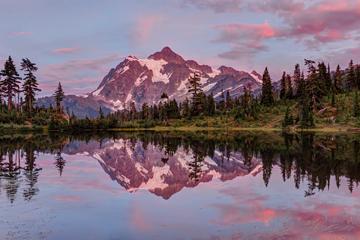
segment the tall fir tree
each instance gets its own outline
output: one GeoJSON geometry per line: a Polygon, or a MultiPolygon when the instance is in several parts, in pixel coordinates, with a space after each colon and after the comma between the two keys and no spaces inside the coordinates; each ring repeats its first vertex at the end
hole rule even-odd
{"type": "Polygon", "coordinates": [[[184,102],[182,104],[181,116],[188,119],[191,118],[191,113],[190,104],[188,98],[186,98],[184,102]]]}
{"type": "Polygon", "coordinates": [[[340,93],[342,92],[343,84],[342,79],[342,75],[340,65],[337,65],[337,66],[334,78],[334,90],[336,93],[340,93]]]}
{"type": "Polygon", "coordinates": [[[201,85],[200,80],[201,82],[200,74],[196,73],[192,76],[190,76],[188,80],[189,84],[189,88],[188,92],[192,94],[192,113],[193,115],[197,115],[201,113],[202,109],[201,98],[202,88],[201,90],[201,85]]]}
{"type": "Polygon", "coordinates": [[[216,110],[216,106],[214,98],[212,92],[211,94],[207,96],[207,114],[208,116],[212,116],[214,115],[216,110]]]}
{"type": "Polygon", "coordinates": [[[292,84],[291,77],[288,73],[287,75],[286,78],[286,84],[287,88],[286,97],[288,99],[292,99],[294,97],[293,88],[292,84]]]}
{"type": "Polygon", "coordinates": [[[225,106],[226,110],[231,110],[233,106],[233,101],[230,95],[230,92],[228,91],[226,91],[225,106]]]}
{"type": "Polygon", "coordinates": [[[295,95],[296,97],[300,97],[302,94],[303,88],[302,83],[304,82],[301,82],[301,74],[300,65],[298,64],[295,65],[294,73],[293,77],[295,85],[295,90],[296,94],[295,95]]]}
{"type": "Polygon", "coordinates": [[[328,64],[326,76],[326,87],[328,91],[328,93],[332,93],[332,89],[333,91],[332,87],[333,87],[331,74],[330,65],[328,64]]]}
{"type": "Polygon", "coordinates": [[[318,72],[316,76],[316,82],[318,90],[317,95],[320,97],[330,94],[331,90],[331,82],[329,82],[328,77],[327,68],[324,62],[320,62],[319,64],[318,62],[318,72]]]}
{"type": "Polygon", "coordinates": [[[0,85],[3,90],[3,94],[7,99],[8,106],[8,110],[11,111],[14,104],[13,100],[16,95],[16,94],[20,92],[20,78],[15,66],[15,65],[10,55],[8,59],[5,63],[4,68],[0,73],[3,77],[3,78],[0,83],[0,85]]]}
{"type": "Polygon", "coordinates": [[[22,60],[21,66],[21,70],[25,71],[25,76],[23,86],[23,91],[25,98],[25,108],[28,113],[31,114],[33,110],[33,106],[35,102],[35,98],[36,92],[42,91],[38,88],[38,83],[35,75],[34,74],[38,69],[35,63],[33,63],[28,59],[27,58],[22,60]]]}
{"type": "Polygon", "coordinates": [[[356,80],[355,71],[353,63],[353,60],[351,60],[348,67],[347,80],[347,90],[350,91],[355,87],[356,80]]]}
{"type": "Polygon", "coordinates": [[[225,94],[223,88],[220,95],[220,99],[217,105],[218,110],[223,111],[224,111],[225,107],[225,94]]]}
{"type": "Polygon", "coordinates": [[[313,60],[309,60],[305,59],[305,64],[308,68],[308,72],[306,84],[306,95],[307,93],[310,97],[311,101],[311,106],[314,110],[315,109],[317,108],[320,102],[320,100],[324,94],[324,89],[323,82],[319,77],[319,75],[315,66],[315,62],[313,60]]]}
{"type": "Polygon", "coordinates": [[[262,88],[262,104],[266,105],[267,106],[271,106],[274,102],[273,92],[272,87],[271,79],[268,70],[267,66],[264,71],[263,77],[262,80],[263,81],[262,88]]]}
{"type": "Polygon", "coordinates": [[[356,86],[357,90],[360,90],[360,65],[357,65],[356,68],[356,72],[355,70],[356,74],[356,86]]]}
{"type": "Polygon", "coordinates": [[[54,94],[55,101],[56,105],[56,109],[58,113],[61,113],[62,109],[61,111],[61,104],[64,98],[64,92],[61,84],[59,81],[58,86],[54,94]]]}
{"type": "Polygon", "coordinates": [[[145,120],[149,119],[150,112],[149,107],[147,103],[143,103],[141,111],[141,117],[144,121],[145,120]]]}
{"type": "Polygon", "coordinates": [[[287,87],[286,86],[286,72],[284,71],[281,79],[280,86],[281,84],[280,95],[280,99],[282,99],[282,100],[286,98],[287,87]]]}

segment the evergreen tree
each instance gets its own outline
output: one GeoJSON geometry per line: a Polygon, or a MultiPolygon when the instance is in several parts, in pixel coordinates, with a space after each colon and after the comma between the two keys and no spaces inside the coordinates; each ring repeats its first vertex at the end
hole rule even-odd
{"type": "Polygon", "coordinates": [[[54,94],[55,101],[56,105],[56,109],[59,114],[61,111],[61,104],[64,98],[64,91],[63,91],[61,83],[59,81],[57,89],[54,94]]]}
{"type": "Polygon", "coordinates": [[[318,91],[317,93],[318,97],[321,97],[327,95],[331,92],[331,79],[329,83],[327,68],[323,61],[322,62],[318,64],[318,72],[316,80],[317,88],[322,91],[318,91]]]}
{"type": "Polygon", "coordinates": [[[232,99],[230,95],[230,92],[228,91],[226,91],[225,107],[228,111],[229,110],[232,109],[233,105],[233,103],[232,99]]]}
{"type": "Polygon", "coordinates": [[[244,119],[252,117],[254,117],[253,104],[253,99],[252,97],[250,88],[248,88],[244,87],[244,93],[240,98],[240,105],[238,109],[238,111],[237,118],[244,119]]]}
{"type": "Polygon", "coordinates": [[[360,65],[357,65],[356,70],[356,86],[357,90],[360,90],[360,65]]]}
{"type": "Polygon", "coordinates": [[[176,100],[174,99],[175,100],[171,100],[167,106],[167,116],[171,119],[178,119],[180,116],[179,108],[176,100]]]}
{"type": "Polygon", "coordinates": [[[282,126],[285,127],[293,125],[293,118],[290,112],[289,106],[286,110],[282,126]]]}
{"type": "Polygon", "coordinates": [[[294,94],[293,91],[292,83],[291,78],[292,77],[288,74],[287,73],[286,80],[286,84],[287,88],[286,97],[288,99],[292,99],[294,94]]]}
{"type": "Polygon", "coordinates": [[[191,112],[190,107],[189,100],[186,98],[184,102],[182,104],[182,109],[181,113],[182,117],[186,118],[190,118],[191,116],[191,112]]]}
{"type": "Polygon", "coordinates": [[[326,86],[328,93],[332,93],[332,84],[333,86],[332,81],[331,74],[330,65],[328,64],[326,76],[326,86]]]}
{"type": "Polygon", "coordinates": [[[129,106],[129,112],[131,121],[132,120],[136,120],[137,118],[137,110],[135,104],[136,103],[132,101],[129,106]]]}
{"type": "Polygon", "coordinates": [[[143,103],[141,113],[141,118],[145,120],[147,120],[149,117],[149,107],[147,103],[143,103]]]}
{"type": "Polygon", "coordinates": [[[263,75],[262,82],[263,80],[262,89],[262,104],[267,105],[265,106],[270,106],[274,103],[274,99],[273,95],[271,79],[268,70],[268,68],[266,67],[263,75]]]}
{"type": "Polygon", "coordinates": [[[287,90],[286,85],[286,72],[284,71],[281,79],[281,83],[279,84],[281,84],[280,95],[280,99],[282,99],[282,100],[286,98],[286,94],[287,90]]]}
{"type": "Polygon", "coordinates": [[[303,87],[304,89],[303,82],[301,80],[301,73],[300,66],[301,65],[297,64],[296,63],[293,77],[294,81],[296,90],[296,97],[300,97],[303,93],[303,87]]]}
{"type": "Polygon", "coordinates": [[[225,97],[224,90],[222,90],[220,96],[220,100],[218,104],[218,108],[220,111],[224,111],[225,107],[225,97]]]}
{"type": "Polygon", "coordinates": [[[353,62],[353,60],[351,60],[349,64],[347,78],[347,90],[350,91],[355,87],[356,79],[354,67],[353,62]]]}
{"type": "Polygon", "coordinates": [[[99,119],[103,120],[105,117],[101,106],[99,109],[99,119]]]}
{"type": "Polygon", "coordinates": [[[169,98],[167,94],[164,92],[163,94],[162,92],[161,99],[168,99],[169,98]]]}
{"type": "Polygon", "coordinates": [[[308,74],[306,84],[306,93],[310,98],[310,102],[312,109],[316,109],[320,103],[320,99],[324,96],[324,90],[323,81],[318,77],[317,70],[315,66],[314,67],[315,63],[314,61],[305,59],[305,64],[308,68],[308,74]]]}
{"type": "Polygon", "coordinates": [[[202,111],[201,100],[201,95],[200,95],[202,92],[201,85],[200,81],[201,81],[200,75],[197,73],[196,73],[192,76],[190,76],[188,80],[189,84],[189,88],[188,92],[192,94],[192,111],[193,115],[197,115],[202,111]]]}
{"type": "Polygon", "coordinates": [[[341,70],[339,65],[337,65],[337,66],[334,78],[334,91],[337,93],[341,93],[342,91],[342,85],[343,87],[342,79],[342,75],[341,70]]]}
{"type": "Polygon", "coordinates": [[[153,114],[152,118],[155,120],[158,120],[159,118],[159,112],[158,107],[159,106],[155,105],[153,107],[153,113],[152,116],[153,114]]]}
{"type": "Polygon", "coordinates": [[[31,114],[33,109],[33,106],[35,102],[35,98],[36,92],[41,91],[38,87],[36,76],[32,73],[38,70],[36,64],[31,62],[28,58],[22,60],[21,66],[21,70],[25,71],[25,76],[23,86],[23,90],[25,97],[25,108],[27,112],[31,114]]]}
{"type": "Polygon", "coordinates": [[[21,79],[17,71],[14,63],[10,55],[8,59],[5,63],[4,68],[0,73],[4,78],[1,80],[0,85],[3,91],[3,95],[7,98],[8,108],[9,112],[11,110],[14,103],[13,104],[13,99],[16,95],[16,94],[20,92],[20,85],[19,87],[20,82],[19,80],[21,79]]]}
{"type": "Polygon", "coordinates": [[[298,83],[297,94],[298,99],[303,99],[306,91],[306,84],[305,80],[304,73],[302,72],[299,79],[298,83]]]}
{"type": "Polygon", "coordinates": [[[311,112],[313,111],[312,104],[312,98],[308,88],[305,88],[305,91],[301,98],[299,98],[298,109],[299,107],[299,115],[300,123],[301,127],[306,128],[313,127],[314,125],[313,113],[311,112]]]}
{"type": "Polygon", "coordinates": [[[208,116],[212,116],[214,115],[216,110],[216,106],[214,98],[212,92],[209,96],[208,94],[207,101],[207,114],[208,116]]]}
{"type": "Polygon", "coordinates": [[[356,91],[354,96],[353,103],[353,116],[357,118],[360,117],[360,105],[359,100],[358,91],[356,91]]]}

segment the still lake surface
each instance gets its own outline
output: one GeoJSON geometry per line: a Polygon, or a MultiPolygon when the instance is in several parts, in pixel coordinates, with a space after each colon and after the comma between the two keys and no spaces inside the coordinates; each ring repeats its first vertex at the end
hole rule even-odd
{"type": "Polygon", "coordinates": [[[353,134],[339,135],[311,134],[285,135],[274,133],[195,133],[175,133],[129,132],[108,134],[68,136],[64,135],[21,135],[0,137],[0,239],[216,239],[360,239],[360,189],[358,185],[360,178],[360,135],[353,134]]]}

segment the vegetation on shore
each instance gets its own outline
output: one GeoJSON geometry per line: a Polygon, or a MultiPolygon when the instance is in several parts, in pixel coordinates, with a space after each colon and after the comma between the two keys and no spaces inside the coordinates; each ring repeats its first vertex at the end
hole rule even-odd
{"type": "Polygon", "coordinates": [[[234,130],[249,129],[267,129],[293,131],[308,129],[339,130],[357,130],[360,126],[360,101],[358,92],[360,88],[360,65],[354,65],[351,60],[347,69],[343,70],[338,66],[335,72],[331,72],[330,68],[322,62],[316,63],[311,60],[304,60],[307,70],[306,77],[297,63],[292,76],[284,71],[280,84],[280,89],[274,89],[268,69],[266,67],[262,78],[263,82],[261,93],[255,95],[248,86],[243,86],[243,94],[239,97],[233,98],[228,91],[223,91],[221,96],[205,95],[201,88],[201,75],[195,74],[189,78],[188,87],[191,98],[179,103],[175,100],[168,97],[166,93],[162,94],[159,104],[149,105],[145,102],[139,110],[133,101],[127,108],[105,116],[100,107],[98,118],[78,119],[73,113],[65,112],[62,106],[64,93],[60,82],[54,94],[55,107],[46,108],[35,105],[36,93],[40,91],[35,74],[38,69],[29,59],[22,59],[21,70],[25,73],[22,79],[17,71],[13,61],[10,56],[1,72],[0,87],[0,130],[5,129],[25,130],[30,129],[47,129],[51,131],[85,131],[127,129],[230,129],[234,130]]]}

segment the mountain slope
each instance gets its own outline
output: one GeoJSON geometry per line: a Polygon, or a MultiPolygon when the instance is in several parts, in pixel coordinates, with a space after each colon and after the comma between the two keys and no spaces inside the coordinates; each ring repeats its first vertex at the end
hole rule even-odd
{"type": "MultiPolygon", "coordinates": [[[[163,92],[171,98],[181,101],[185,100],[189,96],[187,88],[187,81],[190,76],[195,73],[200,74],[202,87],[206,94],[213,94],[215,98],[220,98],[222,92],[227,91],[234,97],[241,95],[245,86],[249,87],[253,90],[257,90],[261,85],[260,75],[255,72],[250,73],[236,70],[230,67],[222,66],[218,69],[214,69],[207,65],[202,65],[193,60],[186,60],[167,46],[160,51],[155,53],[144,59],[140,59],[133,56],[128,56],[105,76],[96,90],[83,97],[73,96],[68,96],[64,102],[65,107],[79,116],[87,115],[92,117],[97,111],[100,106],[109,111],[121,110],[129,106],[131,102],[135,103],[137,107],[141,107],[142,103],[154,104],[158,103],[163,92]],[[93,104],[85,104],[86,100],[93,104]]],[[[49,105],[50,98],[39,99],[39,105],[49,105]]]]}

